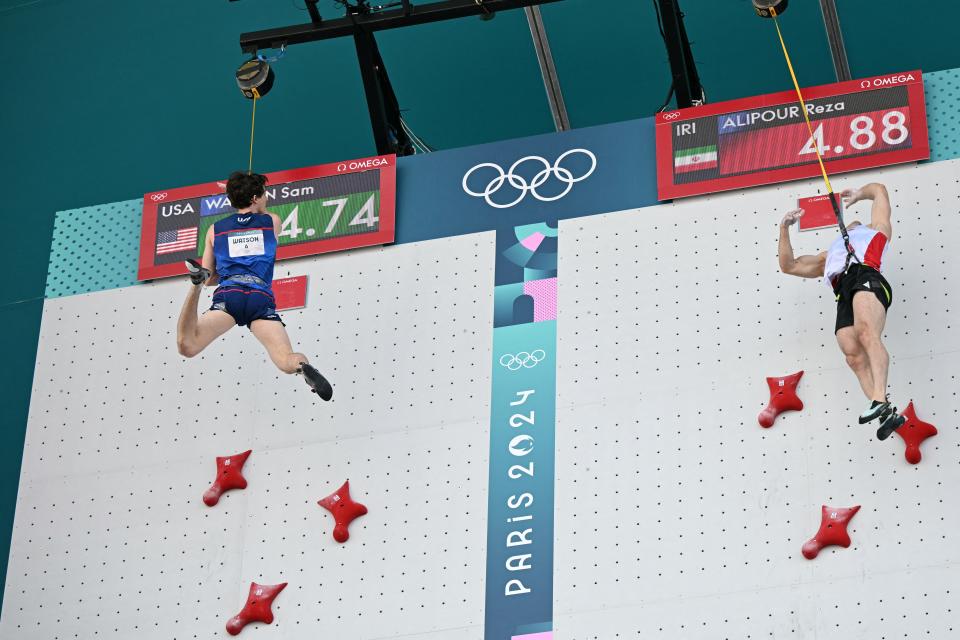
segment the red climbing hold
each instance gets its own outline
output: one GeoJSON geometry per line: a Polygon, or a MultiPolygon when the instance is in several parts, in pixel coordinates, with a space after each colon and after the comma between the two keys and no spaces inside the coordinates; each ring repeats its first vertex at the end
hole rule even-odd
{"type": "Polygon", "coordinates": [[[931,424],[922,421],[917,418],[912,400],[901,415],[908,420],[895,431],[904,441],[906,445],[905,457],[910,464],[918,464],[921,460],[920,444],[926,439],[937,434],[937,429],[931,424]]]}
{"type": "Polygon", "coordinates": [[[286,587],[287,583],[272,585],[260,585],[256,583],[251,583],[247,601],[242,611],[229,620],[226,625],[227,632],[233,635],[237,635],[243,630],[245,626],[253,622],[261,622],[270,625],[274,619],[272,608],[273,601],[282,590],[286,587]]]}
{"type": "Polygon", "coordinates": [[[766,408],[759,414],[758,419],[760,425],[765,428],[771,427],[778,416],[783,412],[792,410],[799,411],[803,409],[803,403],[796,394],[797,386],[804,372],[800,371],[792,375],[776,378],[766,378],[770,391],[770,401],[766,408]]]}
{"type": "Polygon", "coordinates": [[[335,519],[336,525],[333,532],[334,539],[341,543],[346,542],[349,537],[348,527],[353,520],[367,513],[367,508],[363,505],[354,501],[351,497],[349,491],[349,479],[334,493],[317,503],[331,512],[335,519]]]}
{"type": "Polygon", "coordinates": [[[213,506],[217,504],[222,494],[230,489],[243,489],[247,487],[247,482],[242,473],[242,468],[253,450],[249,450],[243,453],[227,457],[217,457],[217,478],[211,486],[203,495],[203,500],[207,506],[213,506]]]}
{"type": "Polygon", "coordinates": [[[822,518],[820,527],[816,535],[802,546],[802,554],[808,559],[814,559],[824,547],[835,545],[846,548],[850,546],[851,540],[847,531],[847,525],[860,508],[860,505],[848,508],[835,508],[824,505],[822,509],[822,518]]]}

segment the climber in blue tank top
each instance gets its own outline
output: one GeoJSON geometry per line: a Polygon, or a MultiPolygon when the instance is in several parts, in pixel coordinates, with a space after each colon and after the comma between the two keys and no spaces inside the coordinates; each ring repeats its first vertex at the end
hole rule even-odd
{"type": "Polygon", "coordinates": [[[212,225],[206,233],[201,263],[187,260],[192,286],[181,312],[178,324],[178,351],[187,358],[193,357],[235,325],[246,326],[264,346],[275,365],[283,372],[302,374],[312,390],[325,400],[332,398],[332,386],[309,362],[305,354],[294,352],[284,324],[278,314],[271,286],[281,224],[279,217],[267,211],[266,176],[250,173],[234,172],[227,183],[227,196],[236,211],[212,225]],[[220,284],[214,292],[211,309],[198,318],[197,313],[200,294],[205,283],[210,286],[220,284]]]}
{"type": "MultiPolygon", "coordinates": [[[[217,273],[222,287],[229,284],[245,286],[272,294],[271,286],[277,246],[277,239],[274,216],[270,214],[250,213],[237,213],[215,223],[213,230],[213,248],[217,273]]],[[[248,323],[237,321],[240,325],[248,323]]]]}

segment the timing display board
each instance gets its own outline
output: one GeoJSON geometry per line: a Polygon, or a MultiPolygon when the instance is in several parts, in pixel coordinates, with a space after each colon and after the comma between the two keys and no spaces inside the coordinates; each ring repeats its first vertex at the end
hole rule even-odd
{"type": "MultiPolygon", "coordinates": [[[[277,260],[394,242],[395,228],[396,160],[394,154],[267,174],[268,211],[281,217],[282,227],[278,239],[277,260]]],[[[184,260],[199,257],[208,227],[235,211],[225,193],[226,182],[215,182],[144,194],[138,279],[143,280],[185,274],[184,260]]]]}
{"type": "Polygon", "coordinates": [[[922,76],[920,70],[808,88],[803,91],[815,135],[811,137],[795,92],[791,91],[657,114],[656,137],[658,197],[663,200],[820,176],[816,152],[818,147],[831,174],[928,159],[930,155],[922,76]]]}

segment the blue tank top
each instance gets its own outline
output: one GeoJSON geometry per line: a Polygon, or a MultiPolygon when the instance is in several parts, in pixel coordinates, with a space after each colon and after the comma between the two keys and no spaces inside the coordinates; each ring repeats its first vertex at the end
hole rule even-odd
{"type": "Polygon", "coordinates": [[[277,240],[274,233],[273,220],[269,215],[250,213],[235,213],[215,223],[213,246],[217,273],[222,284],[234,278],[233,283],[271,292],[271,286],[277,247],[277,240]]]}

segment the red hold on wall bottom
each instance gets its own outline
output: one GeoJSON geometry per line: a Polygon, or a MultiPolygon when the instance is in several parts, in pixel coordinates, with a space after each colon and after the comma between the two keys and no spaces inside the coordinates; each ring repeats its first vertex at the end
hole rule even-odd
{"type": "Polygon", "coordinates": [[[758,419],[760,425],[765,428],[772,427],[777,417],[785,411],[799,411],[803,409],[803,403],[797,395],[797,386],[804,372],[802,370],[794,374],[782,377],[768,377],[767,381],[770,392],[770,401],[764,410],[759,414],[758,419]]]}

